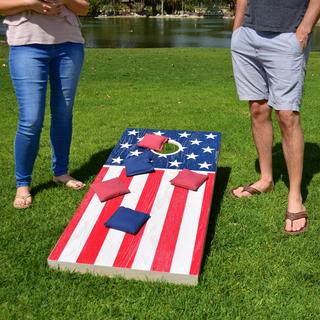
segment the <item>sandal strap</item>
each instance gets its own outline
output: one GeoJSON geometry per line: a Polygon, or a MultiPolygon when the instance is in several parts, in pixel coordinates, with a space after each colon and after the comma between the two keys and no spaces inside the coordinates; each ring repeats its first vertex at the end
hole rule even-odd
{"type": "Polygon", "coordinates": [[[31,194],[30,193],[24,196],[17,196],[14,198],[18,199],[21,199],[25,201],[26,200],[30,197],[31,197],[31,194]]]}
{"type": "Polygon", "coordinates": [[[247,192],[251,194],[252,195],[258,194],[257,195],[261,194],[261,191],[258,190],[250,185],[246,185],[248,186],[244,186],[242,192],[246,191],[247,192]]]}
{"type": "Polygon", "coordinates": [[[285,219],[290,219],[288,220],[293,221],[304,218],[307,219],[308,217],[307,211],[303,211],[294,213],[295,212],[288,212],[287,210],[285,217],[285,219]]]}

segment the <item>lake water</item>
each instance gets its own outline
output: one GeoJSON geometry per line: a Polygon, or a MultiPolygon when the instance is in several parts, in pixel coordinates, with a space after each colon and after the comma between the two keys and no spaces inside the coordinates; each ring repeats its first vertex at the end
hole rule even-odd
{"type": "MultiPolygon", "coordinates": [[[[86,47],[115,48],[145,48],[178,47],[205,47],[228,48],[230,44],[232,20],[216,18],[114,18],[98,19],[86,18],[82,20],[82,29],[86,42],[86,47]]],[[[320,50],[320,27],[316,27],[313,33],[313,50],[320,50]]],[[[1,24],[0,31],[0,39],[4,39],[5,30],[1,24]]]]}
{"type": "Polygon", "coordinates": [[[229,47],[230,41],[232,20],[219,19],[199,18],[200,19],[188,18],[108,18],[106,19],[91,19],[83,21],[83,33],[86,39],[86,43],[88,47],[114,47],[127,48],[138,47],[142,48],[163,47],[229,47]]]}

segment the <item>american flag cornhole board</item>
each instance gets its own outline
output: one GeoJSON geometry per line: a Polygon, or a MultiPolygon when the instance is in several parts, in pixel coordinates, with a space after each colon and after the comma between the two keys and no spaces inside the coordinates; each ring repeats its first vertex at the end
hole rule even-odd
{"type": "Polygon", "coordinates": [[[110,276],[114,275],[143,280],[164,280],[169,282],[193,285],[197,285],[205,242],[215,179],[221,136],[220,132],[204,132],[127,128],[93,183],[99,182],[118,177],[130,188],[131,193],[101,203],[91,186],[73,217],[48,258],[48,266],[65,270],[96,273],[110,276]],[[176,145],[178,150],[170,154],[163,154],[154,152],[153,166],[157,169],[153,173],[127,177],[123,161],[130,156],[137,156],[144,150],[135,144],[147,133],[169,136],[169,143],[176,145]],[[133,235],[113,229],[109,229],[104,226],[104,222],[112,215],[119,206],[123,206],[150,214],[150,218],[137,234],[133,235]],[[196,191],[191,191],[171,185],[170,182],[183,167],[209,176],[206,182],[196,191]]]}

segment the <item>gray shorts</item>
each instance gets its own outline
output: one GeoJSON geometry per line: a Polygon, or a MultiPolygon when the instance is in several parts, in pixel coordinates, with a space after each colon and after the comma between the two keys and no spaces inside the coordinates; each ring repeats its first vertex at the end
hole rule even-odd
{"type": "Polygon", "coordinates": [[[249,27],[240,27],[232,34],[231,46],[234,77],[236,82],[237,90],[240,100],[267,100],[269,105],[276,110],[286,110],[299,111],[301,102],[307,61],[310,50],[310,40],[306,49],[302,50],[295,33],[257,32],[249,27]]]}

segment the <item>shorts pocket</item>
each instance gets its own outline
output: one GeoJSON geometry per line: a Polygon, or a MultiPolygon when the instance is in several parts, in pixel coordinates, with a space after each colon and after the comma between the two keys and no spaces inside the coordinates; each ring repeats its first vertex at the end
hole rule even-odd
{"type": "Polygon", "coordinates": [[[231,41],[231,50],[235,48],[237,41],[239,35],[242,28],[241,25],[240,27],[236,29],[236,30],[232,32],[231,41]]]}
{"type": "Polygon", "coordinates": [[[242,28],[242,26],[239,27],[235,30],[232,32],[232,37],[233,37],[239,33],[242,28]]]}
{"type": "Polygon", "coordinates": [[[300,42],[297,37],[296,34],[297,33],[292,33],[293,43],[294,41],[295,46],[297,49],[299,53],[303,53],[304,49],[301,46],[300,42]]]}

